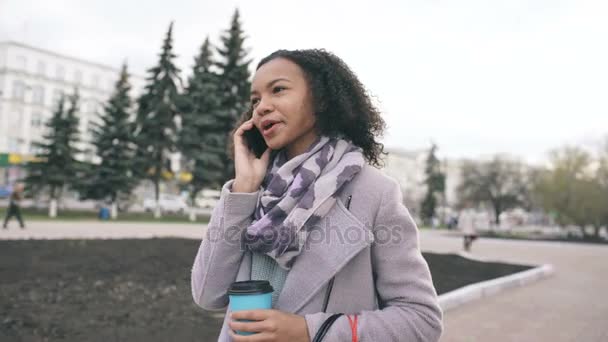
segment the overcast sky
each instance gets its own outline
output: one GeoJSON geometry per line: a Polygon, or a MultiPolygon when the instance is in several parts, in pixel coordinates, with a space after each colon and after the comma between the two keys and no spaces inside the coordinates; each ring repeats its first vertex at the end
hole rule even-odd
{"type": "Polygon", "coordinates": [[[386,146],[413,149],[427,148],[431,140],[439,144],[441,155],[454,158],[487,156],[496,153],[510,153],[534,162],[542,160],[549,149],[568,144],[592,145],[608,133],[608,1],[564,0],[499,0],[331,1],[326,0],[288,1],[130,1],[120,0],[88,1],[0,0],[0,40],[13,40],[69,55],[118,67],[126,58],[132,71],[141,75],[154,64],[169,22],[174,21],[174,46],[184,78],[190,72],[194,57],[207,34],[215,44],[220,33],[228,27],[234,8],[239,8],[254,64],[261,58],[279,48],[326,48],[345,60],[377,99],[389,128],[384,140],[386,146]]]}

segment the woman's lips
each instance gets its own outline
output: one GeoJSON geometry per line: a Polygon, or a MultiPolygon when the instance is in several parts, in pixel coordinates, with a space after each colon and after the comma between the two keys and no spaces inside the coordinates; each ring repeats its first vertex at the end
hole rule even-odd
{"type": "Polygon", "coordinates": [[[264,137],[269,137],[277,133],[277,132],[283,124],[280,122],[278,122],[274,124],[268,129],[263,130],[262,133],[264,137]]]}

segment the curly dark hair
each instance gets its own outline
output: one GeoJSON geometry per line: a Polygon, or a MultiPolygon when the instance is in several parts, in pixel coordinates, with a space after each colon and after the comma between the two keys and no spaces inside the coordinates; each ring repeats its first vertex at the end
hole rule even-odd
{"type": "MultiPolygon", "coordinates": [[[[377,167],[382,165],[381,154],[387,154],[383,151],[384,145],[375,139],[383,135],[386,125],[380,114],[379,110],[373,105],[367,91],[353,72],[341,59],[332,53],[321,49],[308,49],[304,50],[277,50],[260,61],[255,70],[276,58],[285,58],[298,65],[303,71],[312,93],[314,113],[316,117],[316,128],[321,135],[343,138],[362,148],[365,159],[372,165],[377,167]]],[[[244,122],[252,118],[254,108],[250,105],[247,111],[242,115],[233,132],[244,122]]]]}

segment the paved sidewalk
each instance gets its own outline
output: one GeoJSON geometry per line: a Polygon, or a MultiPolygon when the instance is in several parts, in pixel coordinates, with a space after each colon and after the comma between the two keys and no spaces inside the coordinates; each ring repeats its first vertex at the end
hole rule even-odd
{"type": "MultiPolygon", "coordinates": [[[[521,288],[511,289],[486,299],[464,305],[448,312],[444,320],[445,330],[443,341],[586,341],[608,341],[608,256],[608,246],[570,243],[535,242],[481,238],[474,243],[471,255],[494,260],[536,264],[554,264],[555,274],[548,278],[521,288]]],[[[423,230],[421,234],[421,244],[424,251],[447,252],[458,252],[462,245],[462,239],[440,232],[423,230]]]]}
{"type": "MultiPolygon", "coordinates": [[[[445,333],[442,341],[586,341],[608,341],[608,246],[567,243],[517,241],[482,238],[473,245],[473,256],[495,260],[535,264],[552,263],[556,273],[551,277],[521,288],[508,290],[486,299],[466,304],[447,313],[445,319],[445,333]]],[[[206,227],[202,224],[130,223],[110,223],[95,221],[52,222],[46,221],[29,221],[27,229],[21,230],[14,221],[9,230],[0,230],[0,239],[120,238],[180,237],[198,239],[203,236],[206,227]]],[[[422,230],[420,236],[422,249],[426,251],[444,252],[460,252],[462,240],[439,231],[422,230]]]]}
{"type": "Polygon", "coordinates": [[[201,239],[205,230],[206,224],[168,223],[134,222],[104,222],[96,220],[89,221],[26,221],[26,229],[22,230],[15,221],[9,223],[9,230],[0,229],[0,239],[74,239],[78,238],[89,239],[111,239],[134,238],[169,237],[180,237],[197,239],[201,239]]]}

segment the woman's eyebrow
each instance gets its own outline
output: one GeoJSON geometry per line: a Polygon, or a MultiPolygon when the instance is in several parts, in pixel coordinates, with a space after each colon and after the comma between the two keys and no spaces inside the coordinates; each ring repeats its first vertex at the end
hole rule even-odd
{"type": "Polygon", "coordinates": [[[270,82],[266,85],[266,88],[270,88],[271,87],[276,83],[280,81],[285,81],[290,82],[290,80],[286,78],[277,78],[270,82]]]}
{"type": "MultiPolygon", "coordinates": [[[[280,81],[292,82],[289,79],[285,78],[277,78],[267,83],[266,88],[270,88],[276,83],[280,81]]],[[[251,94],[259,94],[258,90],[252,89],[250,93],[251,94]]]]}

